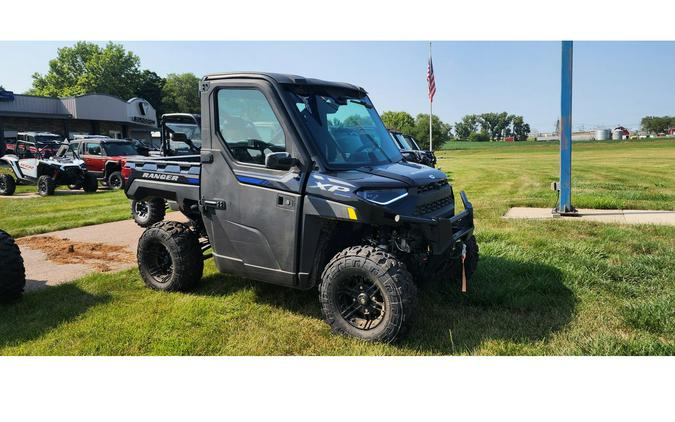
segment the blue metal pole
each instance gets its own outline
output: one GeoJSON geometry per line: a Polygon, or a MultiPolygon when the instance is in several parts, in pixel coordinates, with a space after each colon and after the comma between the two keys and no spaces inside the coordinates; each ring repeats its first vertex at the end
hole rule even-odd
{"type": "Polygon", "coordinates": [[[572,87],[573,65],[573,41],[562,41],[561,91],[560,141],[560,197],[557,212],[561,214],[572,214],[576,213],[576,209],[571,205],[571,166],[572,142],[571,138],[572,132],[572,87]]]}

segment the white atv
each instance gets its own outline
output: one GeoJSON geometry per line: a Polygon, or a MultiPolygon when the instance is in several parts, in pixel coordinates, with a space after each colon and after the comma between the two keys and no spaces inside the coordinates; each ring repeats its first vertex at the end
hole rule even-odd
{"type": "Polygon", "coordinates": [[[15,154],[4,155],[0,160],[8,164],[16,178],[4,173],[0,174],[0,195],[10,196],[14,193],[17,182],[37,185],[38,193],[42,196],[52,195],[56,187],[63,185],[81,186],[85,192],[96,192],[98,185],[96,176],[87,172],[85,162],[78,157],[68,153],[69,149],[67,144],[62,145],[58,152],[53,150],[53,146],[46,147],[32,142],[17,141],[15,154]]]}

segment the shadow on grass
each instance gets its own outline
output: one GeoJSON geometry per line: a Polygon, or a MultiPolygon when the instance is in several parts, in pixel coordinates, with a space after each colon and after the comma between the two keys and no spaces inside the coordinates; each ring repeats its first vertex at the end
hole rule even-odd
{"type": "Polygon", "coordinates": [[[0,304],[0,347],[12,346],[38,338],[49,331],[80,316],[92,307],[110,301],[110,295],[95,295],[84,291],[73,284],[64,284],[35,292],[25,294],[23,298],[15,302],[7,304],[0,304]]]}
{"type": "MultiPolygon", "coordinates": [[[[576,300],[572,292],[563,284],[561,272],[556,267],[534,262],[520,262],[492,256],[482,256],[478,269],[469,286],[468,294],[459,293],[459,287],[448,283],[431,283],[419,287],[418,306],[415,319],[407,336],[396,346],[435,354],[473,353],[484,343],[490,341],[506,341],[524,344],[544,340],[567,324],[574,315],[576,300]]],[[[322,319],[316,288],[302,291],[241,279],[226,275],[213,275],[204,278],[195,294],[214,295],[227,295],[242,289],[253,289],[259,302],[316,318],[322,319]]]]}
{"type": "MultiPolygon", "coordinates": [[[[416,322],[412,328],[410,334],[400,345],[432,353],[473,353],[487,341],[507,341],[521,344],[534,343],[545,339],[568,324],[575,312],[576,300],[572,291],[563,284],[562,273],[555,267],[535,262],[520,262],[492,256],[482,256],[479,267],[470,284],[468,294],[462,294],[456,286],[431,285],[421,288],[416,322]]],[[[507,349],[499,348],[505,353],[509,353],[507,349]]]]}

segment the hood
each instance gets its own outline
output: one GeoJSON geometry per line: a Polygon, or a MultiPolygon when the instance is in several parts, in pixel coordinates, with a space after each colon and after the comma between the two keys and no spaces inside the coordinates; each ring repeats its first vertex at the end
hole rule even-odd
{"type": "Polygon", "coordinates": [[[439,170],[415,163],[407,162],[400,162],[369,168],[365,168],[359,169],[359,172],[375,175],[384,178],[401,182],[409,186],[415,186],[424,185],[434,181],[446,180],[447,176],[439,170]]]}

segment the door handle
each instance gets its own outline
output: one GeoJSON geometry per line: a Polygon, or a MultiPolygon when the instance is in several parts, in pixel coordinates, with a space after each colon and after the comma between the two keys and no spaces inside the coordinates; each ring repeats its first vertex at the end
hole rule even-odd
{"type": "Polygon", "coordinates": [[[225,210],[226,208],[226,204],[224,200],[208,200],[204,199],[201,201],[201,205],[205,208],[212,208],[221,210],[225,210]]]}

